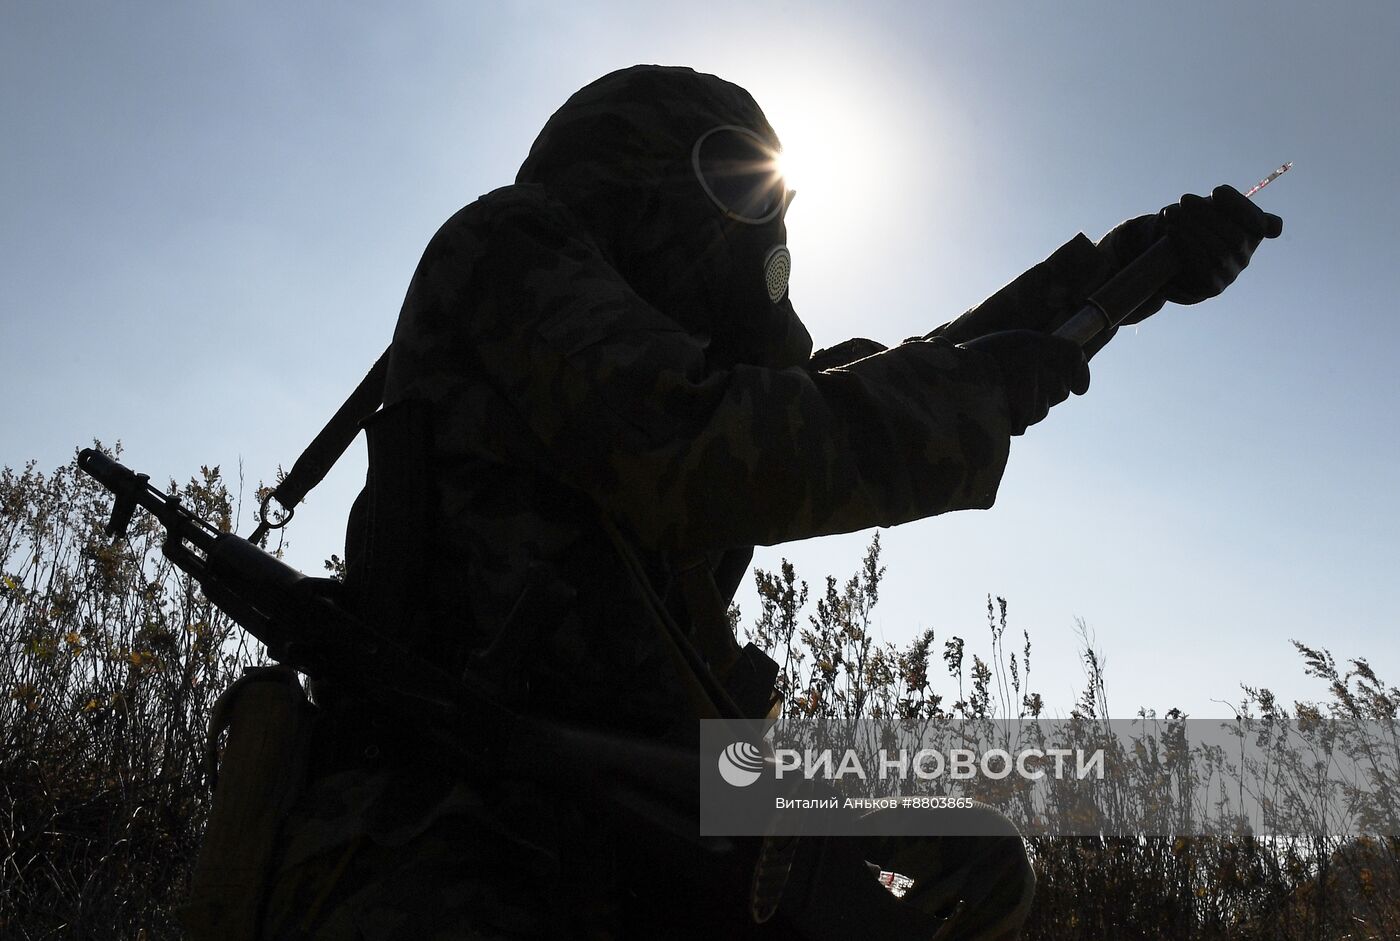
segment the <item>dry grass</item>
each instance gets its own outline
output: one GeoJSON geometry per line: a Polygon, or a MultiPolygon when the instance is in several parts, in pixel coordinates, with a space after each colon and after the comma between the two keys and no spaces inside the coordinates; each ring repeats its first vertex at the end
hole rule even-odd
{"type": "MultiPolygon", "coordinates": [[[[105,492],[69,464],[46,476],[30,466],[0,474],[0,935],[30,941],[49,938],[158,939],[179,937],[170,913],[183,894],[208,803],[200,764],[212,700],[261,652],[162,557],[159,527],[139,513],[127,541],[114,545],[101,534],[111,502],[105,492]]],[[[1400,937],[1400,844],[1392,837],[1340,839],[1323,827],[1297,840],[1265,840],[1238,833],[1188,838],[1032,838],[1040,884],[1029,939],[1348,939],[1400,937]]],[[[1040,715],[1044,704],[1030,686],[1030,639],[1008,635],[1006,602],[988,600],[989,653],[985,660],[958,636],[937,644],[931,631],[902,648],[874,643],[869,629],[883,571],[876,540],[855,576],[843,584],[832,578],[808,614],[809,591],[790,566],[757,576],[763,607],[750,633],[781,660],[789,708],[795,715],[918,725],[949,715],[968,720],[1040,715]]],[[[1400,747],[1395,715],[1400,692],[1386,686],[1358,659],[1342,670],[1326,652],[1300,646],[1305,668],[1327,686],[1328,702],[1284,710],[1265,689],[1249,690],[1243,708],[1251,733],[1303,730],[1369,762],[1373,786],[1351,797],[1352,823],[1377,834],[1399,833],[1392,790],[1400,747]]],[[[218,468],[207,469],[176,491],[197,513],[229,530],[238,515],[218,468]]],[[[1242,768],[1283,805],[1308,773],[1307,754],[1284,750],[1270,769],[1242,768]]],[[[1089,680],[1075,708],[1090,730],[1107,720],[1101,660],[1086,647],[1089,680]]],[[[1202,756],[1169,747],[1165,734],[1139,782],[1170,777],[1202,756]]],[[[1148,790],[1120,795],[1115,814],[1145,813],[1155,796],[1148,790]]]]}
{"type": "MultiPolygon", "coordinates": [[[[1102,659],[1085,638],[1082,654],[1088,679],[1061,732],[1072,737],[1060,744],[1119,749],[1116,766],[1129,769],[1092,793],[1069,786],[1038,791],[1006,781],[959,791],[998,805],[1029,833],[1043,820],[1095,820],[1077,832],[1188,834],[1177,836],[1030,837],[1039,888],[1025,937],[1037,941],[1182,938],[1307,941],[1400,938],[1400,808],[1394,787],[1400,779],[1400,691],[1383,683],[1363,659],[1340,669],[1328,652],[1296,644],[1307,672],[1325,684],[1328,700],[1284,709],[1267,689],[1245,687],[1234,734],[1263,743],[1267,760],[1232,761],[1218,749],[1190,743],[1185,717],[1173,709],[1160,718],[1141,711],[1143,733],[1130,753],[1110,731],[1102,659]],[[1254,837],[1229,803],[1241,789],[1266,809],[1273,832],[1296,834],[1289,838],[1254,837]],[[1344,759],[1360,774],[1349,786],[1317,772],[1344,759]]],[[[777,573],[757,572],[761,609],[750,636],[779,660],[789,707],[784,733],[818,728],[824,739],[805,746],[855,748],[866,768],[877,766],[874,750],[893,741],[935,742],[939,729],[951,724],[960,738],[977,732],[973,746],[1011,748],[1001,718],[1029,720],[1042,716],[1043,699],[1031,689],[1031,638],[1008,633],[1007,601],[987,598],[987,659],[956,635],[939,644],[929,630],[901,649],[871,640],[871,617],[883,575],[877,535],[855,575],[842,584],[832,577],[809,614],[810,589],[785,561],[777,573]]],[[[946,782],[929,789],[951,794],[946,782]]]]}

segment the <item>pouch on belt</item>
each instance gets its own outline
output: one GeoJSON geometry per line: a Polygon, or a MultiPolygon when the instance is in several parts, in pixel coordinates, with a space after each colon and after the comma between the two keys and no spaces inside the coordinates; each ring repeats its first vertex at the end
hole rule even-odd
{"type": "Polygon", "coordinates": [[[217,767],[212,807],[192,878],[189,898],[176,914],[191,941],[246,941],[256,937],[275,842],[281,824],[299,794],[306,775],[312,725],[317,711],[307,698],[296,673],[286,666],[252,667],[218,698],[210,718],[207,770],[213,775],[217,767]],[[216,757],[219,736],[228,730],[221,758],[216,757]]]}

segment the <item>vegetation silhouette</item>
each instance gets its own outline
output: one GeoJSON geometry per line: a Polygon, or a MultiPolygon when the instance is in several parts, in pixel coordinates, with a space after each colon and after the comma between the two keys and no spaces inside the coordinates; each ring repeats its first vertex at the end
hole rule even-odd
{"type": "MultiPolygon", "coordinates": [[[[143,512],[133,519],[128,540],[113,544],[102,534],[111,505],[107,492],[70,463],[45,474],[32,463],[0,474],[0,934],[29,941],[51,938],[178,939],[173,911],[182,901],[209,804],[205,731],[217,695],[247,667],[265,663],[265,653],[160,554],[161,527],[143,512]]],[[[1175,737],[1185,717],[1168,711],[1134,781],[1115,801],[1114,813],[1149,813],[1162,788],[1257,787],[1281,810],[1298,809],[1317,786],[1315,755],[1291,742],[1310,741],[1363,761],[1371,786],[1346,795],[1353,827],[1377,836],[1343,837],[1334,820],[1320,819],[1298,840],[1263,839],[1242,831],[1176,838],[1029,838],[1040,886],[1025,938],[1343,939],[1400,937],[1400,845],[1395,786],[1400,765],[1400,690],[1385,685],[1363,658],[1340,667],[1328,651],[1295,643],[1308,674],[1326,684],[1327,701],[1283,707],[1265,687],[1245,687],[1237,716],[1242,733],[1278,742],[1269,768],[1216,764],[1175,737]]],[[[884,572],[878,534],[849,580],[830,577],[816,599],[789,563],[755,573],[760,609],[751,627],[731,608],[732,622],[779,661],[788,717],[821,718],[828,727],[854,731],[862,722],[915,724],[952,716],[973,722],[1043,714],[1046,704],[1031,688],[1031,637],[1011,631],[1006,599],[987,597],[986,657],[963,637],[925,631],[903,646],[876,641],[872,618],[884,572]]],[[[202,467],[198,476],[166,490],[225,532],[236,528],[242,503],[217,467],[202,467]]],[[[1086,641],[1082,654],[1088,679],[1071,712],[1089,733],[1109,720],[1102,659],[1086,641]]],[[[334,575],[344,571],[334,555],[325,565],[334,575]]]]}

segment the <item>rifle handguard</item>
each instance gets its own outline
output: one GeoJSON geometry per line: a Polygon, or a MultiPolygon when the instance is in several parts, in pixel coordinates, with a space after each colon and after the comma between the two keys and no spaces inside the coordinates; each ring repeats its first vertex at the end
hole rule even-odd
{"type": "Polygon", "coordinates": [[[1083,308],[1053,332],[1055,336],[1067,338],[1082,346],[1104,331],[1115,327],[1156,294],[1179,271],[1179,261],[1169,239],[1165,235],[1091,295],[1083,308]]]}

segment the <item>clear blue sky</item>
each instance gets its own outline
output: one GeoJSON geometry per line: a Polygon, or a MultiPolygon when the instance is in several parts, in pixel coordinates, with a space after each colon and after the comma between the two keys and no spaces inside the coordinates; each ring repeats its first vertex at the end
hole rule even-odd
{"type": "MultiPolygon", "coordinates": [[[[986,593],[1004,594],[1036,645],[1034,685],[1062,709],[1079,681],[1073,623],[1082,616],[1107,654],[1110,702],[1124,717],[1141,705],[1218,716],[1243,681],[1293,696],[1324,692],[1303,679],[1289,637],[1370,659],[1394,683],[1400,678],[1396,383],[1400,142],[1395,117],[1400,7],[1392,3],[750,3],[3,3],[0,17],[0,464],[55,466],[93,438],[124,441],[128,464],[159,477],[189,478],[201,463],[243,464],[250,486],[296,456],[387,343],[409,277],[428,236],[458,207],[510,179],[543,121],[574,90],[602,73],[641,61],[691,65],[748,86],[809,175],[790,214],[794,302],[820,346],[859,334],[890,342],[928,330],[971,306],[1080,230],[1096,238],[1119,220],[1226,181],[1243,188],[1288,158],[1298,166],[1260,197],[1287,225],[1225,297],[1196,308],[1173,308],[1113,343],[1094,363],[1093,389],[1017,440],[996,508],[912,523],[884,535],[889,573],[876,624],[893,641],[924,627],[981,638],[986,593]]],[[[364,471],[358,447],[297,516],[290,559],[311,572],[341,544],[342,520],[364,471]]],[[[761,566],[789,555],[810,581],[855,570],[867,533],[759,551],[761,566]]]]}

